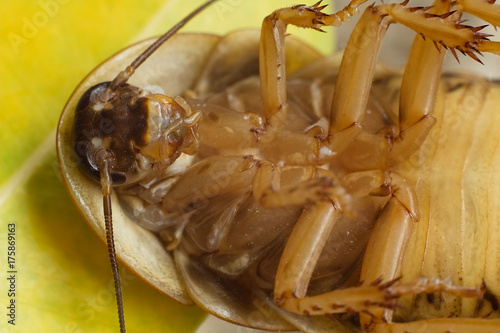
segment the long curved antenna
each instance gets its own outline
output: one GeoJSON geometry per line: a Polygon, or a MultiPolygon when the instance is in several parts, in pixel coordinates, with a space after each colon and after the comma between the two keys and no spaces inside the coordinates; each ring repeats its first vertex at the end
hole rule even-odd
{"type": "Polygon", "coordinates": [[[112,91],[126,82],[139,66],[159,47],[195,16],[200,12],[217,0],[210,0],[205,3],[196,9],[188,15],[157,40],[151,45],[132,62],[124,71],[120,72],[117,76],[111,83],[108,89],[112,91]]]}
{"type": "MultiPolygon", "coordinates": [[[[109,257],[113,276],[119,321],[120,329],[120,333],[126,333],[123,306],[120,277],[117,261],[114,240],[112,216],[111,191],[112,182],[109,170],[109,160],[110,156],[104,156],[100,164],[101,183],[103,198],[103,209],[105,225],[106,239],[109,257]]],[[[103,153],[107,155],[109,154],[103,153]]]]}

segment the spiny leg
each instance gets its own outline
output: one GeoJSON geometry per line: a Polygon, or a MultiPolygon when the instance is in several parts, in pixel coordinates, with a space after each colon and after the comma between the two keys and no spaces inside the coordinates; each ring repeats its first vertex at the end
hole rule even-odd
{"type": "Polygon", "coordinates": [[[500,5],[495,5],[495,0],[491,1],[475,0],[457,0],[456,3],[459,7],[462,12],[466,12],[481,18],[487,22],[494,26],[500,26],[500,5]]]}
{"type": "Polygon", "coordinates": [[[332,229],[343,213],[339,207],[327,202],[323,202],[305,209],[295,226],[288,240],[281,258],[276,275],[274,294],[275,303],[287,310],[298,314],[315,315],[349,312],[360,312],[365,310],[371,305],[390,307],[393,299],[387,291],[387,286],[377,284],[336,290],[316,296],[306,297],[307,290],[314,268],[324,246],[332,229]]]}
{"type": "MultiPolygon", "coordinates": [[[[459,21],[461,12],[454,10],[449,13],[451,2],[438,0],[430,10],[423,8],[415,12],[423,11],[432,20],[428,30],[423,28],[420,33],[423,38],[417,37],[414,43],[405,70],[401,90],[399,128],[399,133],[394,142],[390,154],[390,163],[396,163],[406,159],[422,145],[435,121],[431,115],[435,106],[444,55],[443,48],[449,49],[458,61],[456,50],[480,62],[476,54],[485,51],[500,54],[500,44],[486,39],[487,35],[478,32],[486,26],[474,27],[466,26],[459,21]],[[457,35],[449,35],[449,30],[454,24],[457,35]],[[426,36],[431,36],[431,41],[425,41],[426,36]],[[442,28],[437,29],[441,23],[445,23],[442,28]]],[[[452,9],[459,8],[477,16],[495,25],[500,24],[500,7],[492,2],[476,0],[461,0],[453,4],[452,9]]],[[[410,26],[419,25],[408,21],[409,15],[396,6],[387,6],[382,10],[395,13],[394,20],[410,26]]]]}
{"type": "Polygon", "coordinates": [[[339,26],[342,21],[346,21],[357,12],[357,7],[367,0],[353,0],[350,4],[336,14],[328,15],[321,12],[326,6],[321,6],[321,1],[312,6],[299,5],[288,8],[279,9],[264,19],[261,31],[260,58],[260,66],[261,90],[265,119],[265,124],[258,124],[253,130],[259,142],[268,143],[272,141],[280,131],[286,117],[288,109],[288,105],[286,101],[286,81],[285,46],[286,26],[290,24],[300,27],[313,29],[321,31],[322,27],[326,25],[339,26]]]}
{"type": "MultiPolygon", "coordinates": [[[[399,277],[401,259],[413,226],[414,222],[419,219],[418,207],[415,194],[412,187],[400,176],[395,173],[391,174],[393,189],[392,196],[384,208],[382,215],[379,217],[371,234],[363,260],[360,280],[369,283],[378,279],[383,278],[385,282],[391,281],[399,277]]],[[[361,325],[365,330],[370,328],[375,320],[382,321],[388,321],[392,320],[392,311],[381,308],[370,308],[369,314],[361,313],[360,316],[361,325]]]]}
{"type": "MultiPolygon", "coordinates": [[[[372,311],[374,307],[385,308],[394,306],[394,299],[404,294],[425,293],[437,291],[444,291],[464,297],[479,297],[484,291],[484,286],[473,288],[456,287],[440,280],[418,280],[404,285],[396,284],[394,279],[384,284],[378,283],[342,290],[338,290],[312,297],[304,297],[315,261],[325,242],[299,242],[299,233],[293,231],[288,243],[296,245],[286,247],[276,276],[275,299],[278,304],[293,312],[309,314],[319,314],[354,311],[367,313],[373,318],[377,319],[377,314],[372,311]],[[310,262],[296,253],[304,250],[314,259],[310,262]]],[[[402,11],[400,7],[389,5],[380,7],[379,20],[389,15],[394,21],[405,22],[416,30],[420,29],[430,35],[437,35],[436,31],[446,35],[450,33],[454,36],[445,38],[449,44],[438,39],[438,43],[458,49],[466,49],[465,53],[475,55],[475,44],[484,37],[472,28],[457,26],[455,22],[450,25],[443,19],[451,15],[435,16],[418,9],[402,11]],[[440,19],[431,23],[431,27],[418,27],[426,20],[431,18],[440,19]],[[418,16],[412,16],[416,11],[418,16]]],[[[409,186],[399,186],[406,189],[391,199],[382,216],[378,228],[375,232],[371,247],[377,249],[382,246],[380,240],[392,239],[392,256],[383,264],[382,271],[394,276],[399,268],[398,256],[394,256],[394,252],[402,252],[408,233],[408,220],[417,215],[412,208],[414,204],[408,190],[409,186]],[[378,237],[383,234],[388,236],[378,237]]],[[[331,207],[317,205],[312,213],[313,219],[301,218],[297,224],[296,230],[302,230],[317,236],[314,240],[318,240],[322,231],[331,229],[330,223],[334,224],[338,217],[331,207]]],[[[365,277],[376,276],[378,267],[374,268],[367,264],[364,273],[365,277]]],[[[407,119],[415,118],[419,113],[406,113],[407,119]]],[[[365,322],[368,329],[375,320],[365,322]]],[[[410,127],[415,123],[404,119],[402,123],[410,123],[410,127]]],[[[378,50],[380,44],[374,43],[373,47],[378,50]]],[[[364,110],[364,106],[359,113],[362,117],[364,110]]],[[[353,122],[346,129],[357,124],[353,122]]],[[[435,68],[440,72],[440,65],[435,68]]]]}
{"type": "Polygon", "coordinates": [[[362,130],[361,122],[365,112],[374,71],[381,43],[390,22],[371,7],[363,13],[351,35],[343,56],[341,65],[333,98],[328,135],[322,145],[326,148],[321,150],[323,155],[318,158],[327,158],[343,151],[362,130]]]}
{"type": "MultiPolygon", "coordinates": [[[[275,302],[286,310],[301,314],[314,315],[349,312],[354,313],[367,313],[369,320],[366,324],[368,328],[381,317],[385,309],[395,307],[397,298],[404,294],[425,293],[439,291],[444,291],[466,297],[479,297],[484,289],[457,287],[437,279],[432,280],[422,279],[405,284],[398,284],[399,255],[403,250],[414,220],[419,218],[415,195],[411,187],[397,174],[391,173],[388,180],[386,174],[380,171],[362,172],[368,187],[367,193],[387,194],[387,189],[391,197],[384,210],[371,237],[363,265],[362,278],[369,283],[356,287],[335,290],[319,295],[306,297],[307,289],[315,266],[331,231],[344,212],[340,204],[324,201],[306,208],[294,227],[282,254],[276,275],[274,292],[275,302]],[[380,273],[387,273],[393,278],[384,282],[380,279],[380,273]],[[379,251],[392,254],[392,256],[380,256],[379,251]]],[[[356,181],[357,177],[353,176],[351,180],[356,181]]]]}
{"type": "MultiPolygon", "coordinates": [[[[431,116],[435,103],[444,53],[442,47],[448,47],[444,42],[434,42],[434,46],[423,38],[417,37],[413,45],[405,71],[402,84],[400,104],[400,132],[393,144],[391,155],[392,163],[404,160],[422,144],[434,122],[431,116]]],[[[363,266],[365,277],[361,278],[367,281],[377,276],[383,276],[386,281],[397,277],[398,271],[401,264],[401,252],[405,247],[406,238],[401,238],[405,231],[401,230],[393,236],[385,235],[379,239],[399,239],[399,247],[395,249],[380,246],[374,251],[368,251],[363,266]],[[380,260],[384,262],[388,259],[392,260],[392,265],[385,266],[381,265],[378,271],[372,267],[370,269],[367,262],[376,260],[371,253],[376,253],[380,260]],[[370,278],[366,277],[367,271],[371,271],[370,278]]],[[[392,311],[372,310],[371,316],[360,314],[362,327],[371,327],[374,322],[374,318],[390,321],[392,316],[392,311]]],[[[473,53],[471,57],[475,58],[476,47],[486,42],[484,35],[476,34],[482,27],[469,29],[479,45],[463,44],[471,48],[465,54],[473,53]]],[[[436,1],[431,13],[445,13],[449,11],[449,2],[436,1]]],[[[407,218],[402,215],[397,222],[400,229],[408,223],[407,218]]],[[[375,239],[383,226],[377,225],[371,239],[375,239]]],[[[458,20],[460,12],[445,17],[449,20],[458,20]]],[[[396,227],[386,228],[386,233],[391,233],[396,227]]],[[[460,23],[456,23],[458,29],[465,29],[460,23]]],[[[450,294],[452,286],[444,289],[450,294]]],[[[463,51],[463,47],[457,46],[456,49],[463,51]]],[[[375,246],[370,242],[369,248],[375,246]]],[[[453,47],[452,52],[456,56],[453,47]]]]}
{"type": "MultiPolygon", "coordinates": [[[[328,135],[321,144],[319,160],[323,160],[342,152],[362,130],[360,123],[363,119],[369,96],[369,92],[377,58],[383,36],[389,23],[400,23],[410,28],[426,38],[452,50],[458,50],[477,60],[477,46],[486,41],[486,35],[478,32],[482,27],[475,28],[464,25],[449,18],[453,13],[437,15],[428,12],[429,8],[406,8],[406,2],[402,4],[392,4],[369,7],[362,15],[348,42],[338,76],[336,88],[333,99],[328,135]]],[[[418,121],[412,135],[422,141],[432,125],[432,118],[427,117],[422,121],[418,121]]],[[[432,82],[441,69],[438,63],[434,65],[433,73],[428,80],[432,82]]],[[[411,123],[414,119],[409,117],[403,121],[411,123]]],[[[415,116],[422,118],[420,112],[415,116]]],[[[410,113],[404,115],[414,115],[410,113]]]]}
{"type": "MultiPolygon", "coordinates": [[[[405,160],[421,146],[435,123],[435,119],[432,115],[436,104],[445,52],[443,46],[430,40],[425,40],[422,36],[417,36],[414,41],[410,52],[403,76],[400,96],[399,119],[399,133],[394,139],[390,153],[390,163],[394,164],[405,160]]],[[[450,9],[450,2],[437,0],[428,12],[431,14],[448,13],[450,9]]],[[[460,13],[451,14],[449,19],[459,19],[460,13]]]]}
{"type": "MultiPolygon", "coordinates": [[[[500,25],[500,5],[495,5],[495,0],[491,1],[471,0],[458,0],[456,2],[458,7],[461,11],[466,12],[482,19],[496,27],[500,25]]],[[[477,47],[479,51],[484,52],[488,52],[500,55],[500,42],[486,40],[477,47]]]]}
{"type": "MultiPolygon", "coordinates": [[[[306,293],[312,274],[320,255],[333,227],[344,213],[342,205],[337,202],[329,202],[324,200],[306,208],[294,227],[282,254],[276,275],[274,292],[275,302],[280,306],[292,312],[303,314],[319,314],[366,310],[369,305],[374,304],[382,306],[389,306],[391,299],[390,295],[386,293],[386,286],[375,285],[337,290],[321,295],[306,298],[306,293]]],[[[367,192],[377,192],[386,182],[386,175],[380,171],[363,172],[363,177],[370,188],[367,192]]],[[[351,175],[351,180],[356,183],[361,178],[351,175]]]]}
{"type": "MultiPolygon", "coordinates": [[[[444,42],[426,41],[423,34],[415,39],[405,70],[401,91],[399,126],[399,133],[392,145],[390,160],[392,164],[406,159],[421,146],[435,121],[431,115],[434,109],[438,91],[444,53],[443,47],[447,47],[444,42]]],[[[363,262],[361,280],[370,281],[375,278],[383,277],[386,282],[398,277],[402,256],[412,227],[410,210],[405,211],[400,201],[391,199],[388,204],[383,216],[379,219],[371,236],[363,262]]],[[[376,322],[390,322],[392,318],[392,311],[378,308],[371,308],[368,313],[360,313],[360,319],[362,327],[367,330],[372,330],[376,322]]],[[[437,0],[429,13],[429,17],[433,17],[434,13],[449,13],[450,3],[437,0]]],[[[455,287],[444,284],[439,281],[429,281],[433,288],[439,288],[440,283],[446,292],[450,293],[455,287]]],[[[459,19],[459,12],[450,15],[446,14],[438,17],[443,19],[454,20],[459,19]]],[[[421,291],[415,285],[409,284],[406,291],[412,290],[416,293],[421,291]]],[[[475,290],[476,294],[480,296],[481,290],[475,290]]],[[[462,293],[466,290],[459,287],[462,293]]]]}

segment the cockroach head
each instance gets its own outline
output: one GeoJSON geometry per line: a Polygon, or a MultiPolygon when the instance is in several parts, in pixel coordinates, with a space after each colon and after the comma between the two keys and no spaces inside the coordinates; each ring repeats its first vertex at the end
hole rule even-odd
{"type": "Polygon", "coordinates": [[[151,45],[111,82],[103,82],[88,89],[81,98],[76,109],[74,130],[75,150],[77,155],[81,160],[81,168],[94,179],[103,182],[102,176],[107,179],[107,185],[129,184],[144,178],[154,167],[158,171],[160,165],[167,168],[183,151],[191,155],[197,150],[198,138],[196,130],[200,115],[197,111],[193,114],[189,108],[164,95],[147,92],[126,83],[140,65],[167,40],[196,15],[216,0],[210,0],[192,12],[151,45]]]}
{"type": "Polygon", "coordinates": [[[84,93],[77,106],[75,114],[74,131],[74,145],[76,153],[81,161],[81,169],[97,181],[102,177],[103,163],[107,163],[107,168],[112,185],[131,184],[151,175],[152,169],[158,169],[158,164],[166,167],[175,161],[182,152],[193,153],[197,150],[198,138],[196,131],[199,113],[191,113],[188,107],[184,107],[171,98],[161,94],[157,94],[126,84],[122,84],[112,91],[109,87],[111,82],[104,82],[90,88],[84,93]]]}
{"type": "Polygon", "coordinates": [[[141,123],[141,115],[131,114],[128,105],[132,96],[137,94],[136,88],[126,85],[111,94],[113,96],[105,96],[110,94],[108,89],[110,82],[103,82],[88,89],[81,98],[75,111],[74,134],[74,145],[76,153],[80,160],[81,169],[96,180],[100,179],[100,160],[105,152],[111,162],[110,169],[110,174],[113,185],[126,183],[126,174],[132,169],[134,154],[128,142],[131,138],[130,127],[125,123],[130,117],[137,118],[139,125],[135,132],[140,131],[141,123]]]}

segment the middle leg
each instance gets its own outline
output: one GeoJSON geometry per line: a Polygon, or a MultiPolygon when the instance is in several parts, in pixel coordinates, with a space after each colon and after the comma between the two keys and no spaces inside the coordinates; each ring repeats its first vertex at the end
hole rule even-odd
{"type": "Polygon", "coordinates": [[[361,125],[365,112],[374,71],[382,39],[389,23],[399,23],[405,25],[432,42],[437,50],[426,47],[416,46],[409,64],[406,69],[405,80],[401,94],[403,95],[400,116],[399,132],[394,135],[394,145],[391,149],[396,150],[391,155],[391,161],[397,156],[407,157],[420,146],[435,122],[431,115],[435,103],[438,80],[440,76],[444,52],[440,52],[443,48],[456,49],[477,60],[478,46],[486,41],[486,35],[479,33],[480,27],[476,28],[464,25],[457,21],[459,15],[449,11],[449,2],[436,4],[437,10],[445,13],[440,15],[430,13],[428,8],[409,8],[402,4],[371,6],[364,12],[352,34],[345,51],[337,80],[336,88],[333,98],[328,134],[320,145],[318,157],[319,161],[325,161],[343,151],[363,130],[361,125]],[[411,90],[416,86],[420,88],[415,91],[411,90]]]}

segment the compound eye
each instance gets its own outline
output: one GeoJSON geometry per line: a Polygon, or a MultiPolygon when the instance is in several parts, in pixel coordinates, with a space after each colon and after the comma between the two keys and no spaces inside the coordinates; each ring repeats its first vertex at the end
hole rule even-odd
{"type": "Polygon", "coordinates": [[[80,162],[79,168],[96,181],[100,182],[100,171],[98,157],[105,149],[109,158],[109,175],[111,179],[112,185],[120,185],[127,181],[127,173],[134,165],[134,155],[127,146],[127,139],[119,130],[119,123],[124,121],[129,111],[129,102],[137,92],[137,88],[125,84],[116,91],[112,92],[108,88],[111,82],[103,82],[88,89],[82,96],[75,110],[74,133],[74,148],[80,162]]]}
{"type": "Polygon", "coordinates": [[[103,107],[105,102],[102,97],[104,95],[104,91],[108,88],[111,82],[103,82],[89,88],[82,96],[79,101],[77,105],[76,112],[78,112],[91,106],[94,111],[97,111],[103,107]]]}
{"type": "MultiPolygon", "coordinates": [[[[92,146],[86,148],[86,158],[82,160],[84,168],[83,168],[89,176],[98,182],[100,181],[101,172],[102,164],[102,156],[106,156],[109,165],[116,165],[116,158],[114,153],[110,150],[103,147],[99,144],[95,144],[95,142],[92,142],[92,146]]],[[[127,182],[127,177],[125,173],[121,172],[117,172],[112,170],[108,170],[112,185],[114,186],[123,184],[127,182]]]]}
{"type": "MultiPolygon", "coordinates": [[[[105,150],[109,160],[109,165],[116,165],[116,159],[112,151],[105,148],[103,146],[100,142],[102,138],[96,138],[89,140],[75,140],[75,151],[79,159],[79,168],[86,173],[86,174],[97,182],[100,182],[101,171],[99,165],[99,155],[102,155],[103,150],[105,150]]],[[[127,180],[127,175],[123,172],[110,170],[109,174],[111,179],[112,185],[117,185],[124,184],[127,180]]]]}

